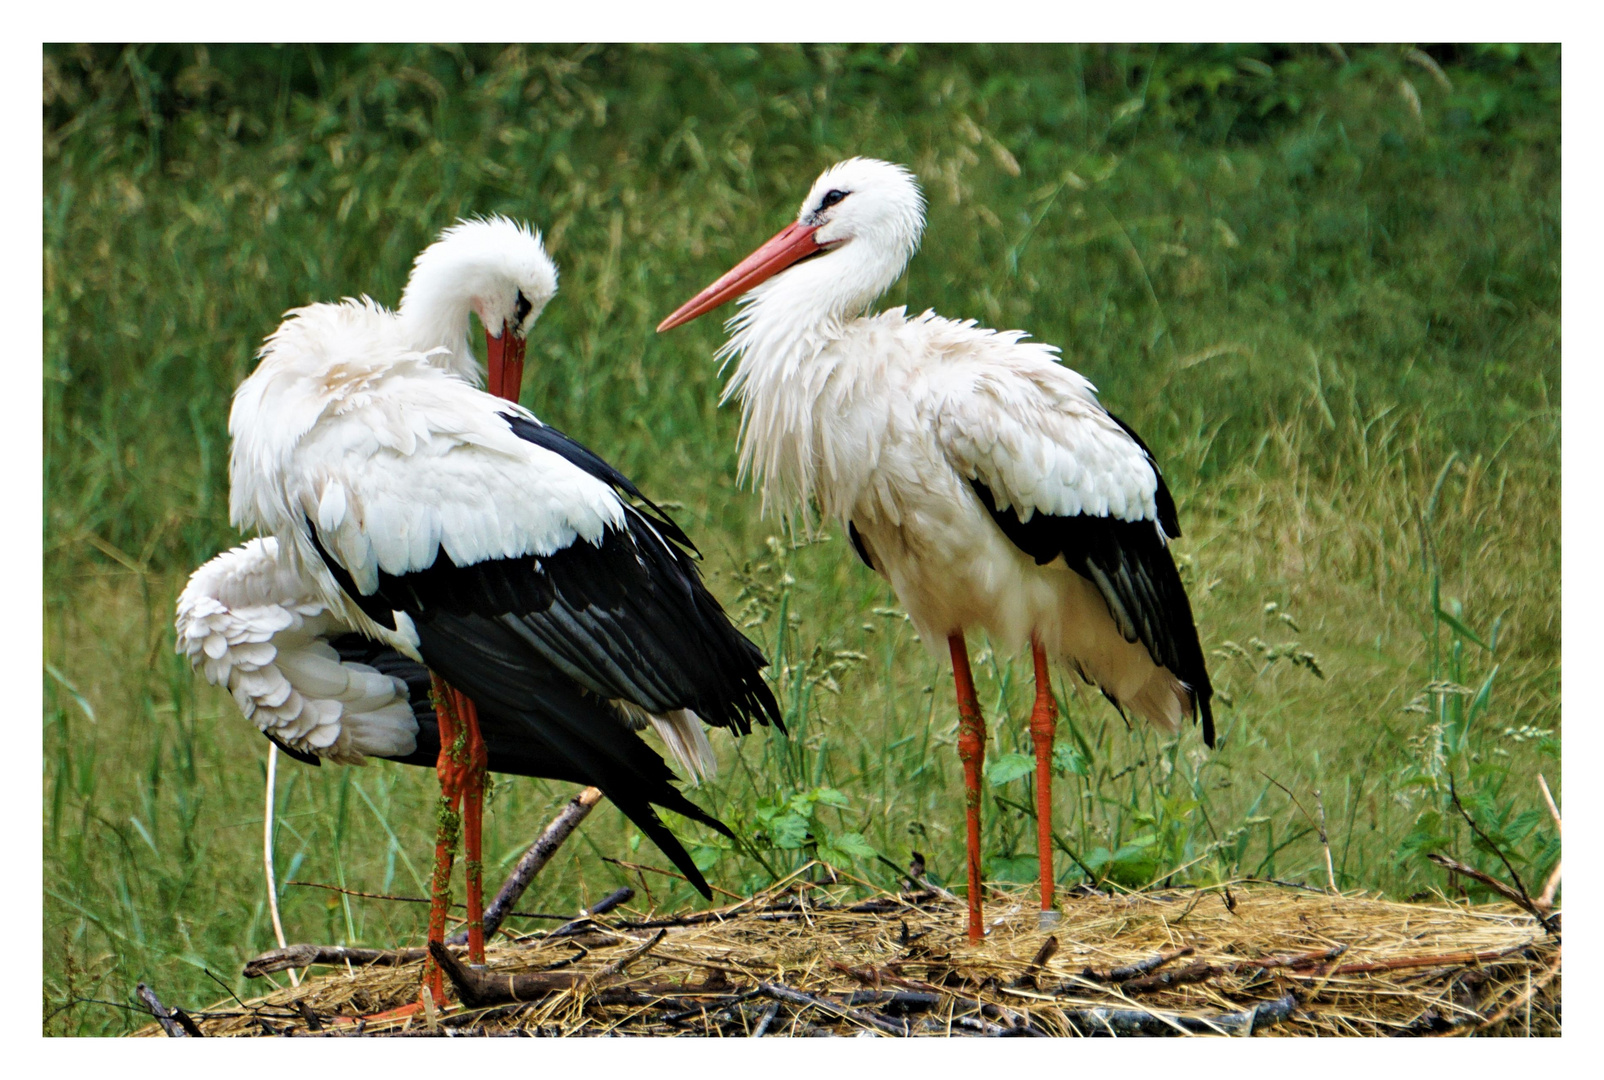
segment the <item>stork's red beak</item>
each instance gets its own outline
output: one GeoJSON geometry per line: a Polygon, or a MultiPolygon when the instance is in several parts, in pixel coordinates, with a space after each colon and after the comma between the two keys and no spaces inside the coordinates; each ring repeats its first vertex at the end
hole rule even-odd
{"type": "Polygon", "coordinates": [[[823,249],[813,238],[818,226],[807,226],[797,223],[787,227],[678,309],[659,324],[656,331],[663,332],[690,321],[741,295],[801,259],[823,249]]]}
{"type": "Polygon", "coordinates": [[[525,340],[514,333],[511,324],[504,323],[500,337],[496,337],[486,333],[487,368],[488,372],[488,391],[496,396],[516,402],[519,398],[524,365],[525,340]]]}

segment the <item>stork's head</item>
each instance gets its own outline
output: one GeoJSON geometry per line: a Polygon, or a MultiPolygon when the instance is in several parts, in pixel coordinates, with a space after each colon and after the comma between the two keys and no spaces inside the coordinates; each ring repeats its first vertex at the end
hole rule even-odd
{"type": "Polygon", "coordinates": [[[902,166],[870,158],[852,158],[828,168],[814,183],[800,209],[797,220],[664,320],[657,328],[659,333],[689,321],[787,271],[771,288],[791,291],[837,316],[862,310],[897,280],[918,245],[924,224],[924,199],[912,174],[902,166]]]}
{"type": "Polygon", "coordinates": [[[402,319],[414,324],[423,341],[451,349],[451,370],[477,383],[477,369],[467,348],[468,313],[477,314],[485,330],[489,391],[516,401],[521,383],[525,338],[557,289],[557,268],[543,248],[539,233],[505,217],[459,220],[418,256],[399,308],[402,319]]]}

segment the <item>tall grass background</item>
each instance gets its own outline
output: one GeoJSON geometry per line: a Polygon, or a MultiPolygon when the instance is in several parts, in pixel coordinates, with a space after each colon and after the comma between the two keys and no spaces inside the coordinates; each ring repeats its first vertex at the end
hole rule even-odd
{"type": "MultiPolygon", "coordinates": [[[[395,304],[413,255],[459,215],[506,212],[542,227],[563,285],[534,334],[523,402],[600,451],[674,511],[702,547],[709,584],[768,654],[792,734],[717,740],[724,771],[692,796],[738,830],[739,847],[681,821],[681,833],[718,886],[755,889],[816,853],[888,887],[916,849],[940,881],[961,878],[963,841],[951,676],[840,537],[784,535],[735,484],[736,415],[716,407],[718,318],[659,338],[659,318],[785,222],[820,168],[853,153],[906,162],[931,199],[925,245],[884,303],[966,317],[1054,342],[1154,448],[1179,503],[1184,536],[1175,544],[1219,695],[1220,748],[1126,726],[1103,700],[1064,678],[1055,818],[1062,880],[1125,888],[1260,876],[1325,881],[1315,810],[1326,813],[1337,884],[1400,896],[1451,886],[1421,855],[1437,849],[1503,873],[1449,803],[1448,784],[1525,877],[1540,880],[1560,854],[1535,781],[1559,782],[1559,51],[1558,47],[265,47],[47,47],[44,166],[44,1014],[51,1034],[114,1034],[138,1022],[122,1005],[139,979],[183,1005],[246,991],[240,961],[272,945],[259,848],[266,741],[173,653],[172,604],[189,570],[239,539],[226,523],[228,398],[287,307],[362,293],[395,304]]],[[[291,939],[388,946],[421,939],[425,908],[285,884],[293,878],[382,893],[425,896],[434,777],[390,764],[312,770],[289,762],[280,771],[276,852],[284,920],[291,939]]],[[[990,732],[985,848],[989,877],[1026,882],[1035,872],[1027,732],[1029,665],[972,641],[990,732]]],[[[683,884],[602,861],[664,862],[605,804],[539,879],[524,907],[565,912],[626,882],[661,910],[697,900],[683,884]]],[[[487,875],[495,878],[571,791],[558,784],[502,778],[486,826],[487,875]]]]}

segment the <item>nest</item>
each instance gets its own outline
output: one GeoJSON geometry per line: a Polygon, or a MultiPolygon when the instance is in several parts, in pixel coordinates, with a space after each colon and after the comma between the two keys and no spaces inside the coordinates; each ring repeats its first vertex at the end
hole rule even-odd
{"type": "Polygon", "coordinates": [[[349,965],[243,1004],[231,1000],[186,1018],[208,1037],[280,1034],[601,1035],[1285,1035],[1560,1034],[1559,938],[1515,905],[1473,905],[1446,900],[1413,904],[1264,883],[1126,895],[1078,893],[1063,900],[1061,922],[1043,930],[1029,893],[996,891],[987,899],[987,940],[968,945],[963,902],[939,890],[865,896],[863,886],[791,880],[737,904],[667,919],[615,912],[489,947],[486,971],[471,970],[446,955],[456,999],[448,1009],[386,1020],[359,1019],[417,1001],[423,960],[380,953],[389,964],[349,965]]]}

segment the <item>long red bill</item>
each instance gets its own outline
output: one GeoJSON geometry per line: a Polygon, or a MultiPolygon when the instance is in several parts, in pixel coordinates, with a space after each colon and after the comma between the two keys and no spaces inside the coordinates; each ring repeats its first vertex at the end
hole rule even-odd
{"type": "Polygon", "coordinates": [[[743,294],[797,261],[820,250],[821,246],[813,240],[817,227],[795,223],[780,232],[662,321],[656,330],[663,332],[688,322],[743,294]]]}
{"type": "Polygon", "coordinates": [[[514,333],[510,325],[504,323],[501,335],[497,337],[486,333],[488,391],[495,396],[516,402],[519,398],[524,365],[525,340],[514,333]]]}

